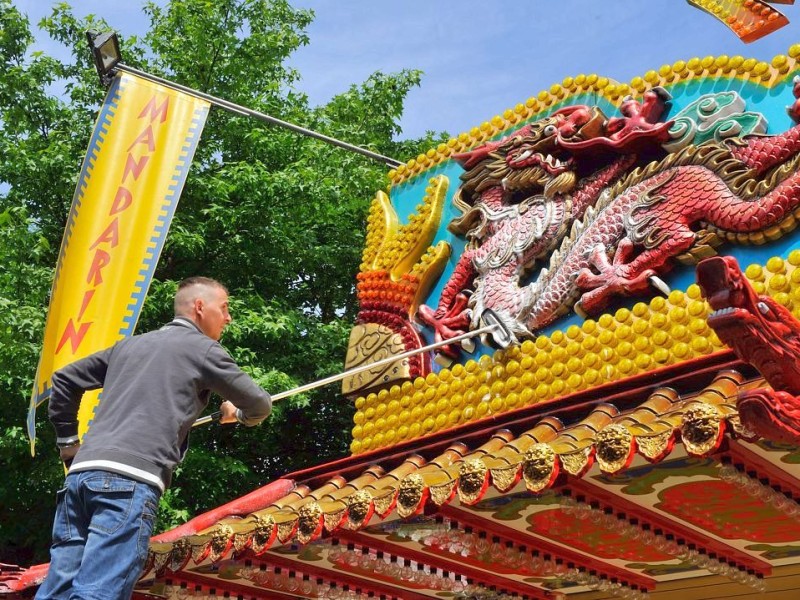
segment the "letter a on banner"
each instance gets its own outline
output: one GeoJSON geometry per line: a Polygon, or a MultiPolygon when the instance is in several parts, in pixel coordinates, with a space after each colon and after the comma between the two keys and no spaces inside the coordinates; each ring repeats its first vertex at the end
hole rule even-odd
{"type": "MultiPolygon", "coordinates": [[[[35,442],[35,412],[37,407],[49,398],[52,374],[61,367],[110,346],[133,333],[158,260],[209,110],[208,102],[121,72],[114,79],[97,120],[75,192],[61,246],[53,284],[43,346],[29,409],[27,428],[33,454],[35,442]]],[[[79,412],[79,436],[85,433],[100,397],[99,390],[84,395],[79,412]]]]}

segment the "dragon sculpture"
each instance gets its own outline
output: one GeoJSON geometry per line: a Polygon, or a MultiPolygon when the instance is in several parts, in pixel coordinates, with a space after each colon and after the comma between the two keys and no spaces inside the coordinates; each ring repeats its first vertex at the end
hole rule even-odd
{"type": "MultiPolygon", "coordinates": [[[[776,136],[750,136],[687,146],[676,152],[656,154],[652,142],[662,140],[669,123],[656,123],[664,108],[664,96],[651,92],[640,105],[628,98],[620,107],[623,117],[609,120],[587,136],[574,126],[575,116],[590,112],[585,106],[543,122],[526,133],[457,157],[467,170],[461,192],[474,198],[474,207],[461,218],[470,244],[444,290],[437,310],[422,306],[417,319],[435,328],[437,338],[446,339],[468,324],[476,325],[484,308],[491,308],[516,336],[529,336],[572,309],[585,314],[597,314],[618,296],[643,294],[653,286],[666,292],[659,276],[670,270],[676,259],[693,265],[701,258],[715,254],[714,247],[724,242],[758,243],[777,238],[796,226],[794,212],[800,205],[800,126],[776,136]],[[543,193],[517,203],[514,194],[522,178],[529,184],[533,176],[518,174],[522,167],[541,166],[545,174],[534,175],[536,181],[545,180],[543,193]],[[521,286],[520,281],[534,261],[558,246],[532,283],[521,286]],[[598,156],[615,156],[608,166],[593,171],[581,178],[581,163],[596,168],[598,156]],[[471,286],[475,289],[467,304],[462,290],[471,286]],[[578,185],[563,182],[570,171],[578,185]],[[635,162],[644,166],[627,171],[635,162]],[[535,216],[524,217],[533,208],[535,216]]],[[[795,121],[800,121],[797,102],[789,110],[795,121]]]]}
{"type": "Polygon", "coordinates": [[[740,391],[737,403],[741,423],[749,430],[765,438],[780,442],[800,443],[800,339],[800,324],[790,311],[768,296],[757,295],[744,276],[734,257],[709,257],[697,265],[697,282],[714,312],[708,317],[708,323],[722,341],[732,348],[738,357],[756,367],[773,389],[761,388],[740,391]]]}
{"type": "MultiPolygon", "coordinates": [[[[486,308],[496,311],[510,333],[516,336],[529,334],[520,317],[526,310],[527,299],[520,286],[520,280],[555,249],[569,232],[570,226],[596,202],[603,190],[626,174],[637,162],[639,153],[647,155],[667,140],[670,123],[659,123],[669,97],[665,90],[657,88],[645,94],[643,102],[627,99],[620,108],[623,117],[608,119],[599,109],[581,105],[563,108],[546,118],[525,126],[511,136],[454,157],[467,170],[461,177],[462,185],[454,201],[463,214],[448,225],[451,231],[465,236],[469,242],[444,288],[437,309],[421,305],[416,318],[434,329],[437,341],[451,338],[478,324],[481,315],[486,308]]],[[[458,349],[446,346],[444,352],[456,358],[458,349]]]]}

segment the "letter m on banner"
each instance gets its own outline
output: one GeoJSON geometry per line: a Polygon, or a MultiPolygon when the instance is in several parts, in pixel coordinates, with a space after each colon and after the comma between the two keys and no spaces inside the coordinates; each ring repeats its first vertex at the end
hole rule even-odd
{"type": "MultiPolygon", "coordinates": [[[[133,333],[158,260],[209,110],[207,102],[127,74],[119,74],[113,81],[99,115],[82,168],[65,229],[54,278],[42,352],[32,393],[27,423],[32,453],[35,445],[35,412],[37,407],[49,398],[52,374],[61,367],[110,346],[133,333]]],[[[100,396],[100,390],[84,395],[79,412],[79,435],[85,433],[100,396]]]]}

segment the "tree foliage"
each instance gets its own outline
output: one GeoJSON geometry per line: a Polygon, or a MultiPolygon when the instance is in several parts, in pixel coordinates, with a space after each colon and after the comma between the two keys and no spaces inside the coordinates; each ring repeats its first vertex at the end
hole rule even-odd
{"type": "MultiPolygon", "coordinates": [[[[349,329],[357,310],[354,283],[363,244],[366,210],[374,191],[385,186],[386,166],[279,128],[213,109],[208,121],[137,329],[152,330],[171,317],[171,300],[178,280],[196,273],[218,278],[230,286],[234,321],[221,341],[236,359],[269,391],[281,391],[340,370],[349,329]]],[[[5,479],[0,495],[4,526],[0,531],[0,562],[28,563],[46,558],[55,491],[64,478],[43,409],[38,416],[37,457],[30,458],[23,425],[43,332],[47,298],[66,217],[89,136],[103,95],[85,43],[84,30],[108,28],[93,17],[77,20],[68,4],[59,4],[39,26],[69,51],[69,60],[58,59],[35,50],[29,22],[8,0],[0,0],[0,315],[0,453],[5,479]]],[[[321,106],[314,107],[295,86],[301,77],[287,62],[295,50],[309,42],[306,30],[314,14],[291,7],[285,0],[174,0],[166,4],[145,4],[152,25],[145,36],[120,38],[125,63],[386,155],[407,159],[433,140],[394,141],[406,93],[421,80],[419,72],[377,73],[321,106]]],[[[170,527],[293,470],[347,454],[352,410],[335,385],[279,403],[269,421],[256,429],[208,427],[193,433],[192,446],[160,508],[160,528],[170,527]]]]}

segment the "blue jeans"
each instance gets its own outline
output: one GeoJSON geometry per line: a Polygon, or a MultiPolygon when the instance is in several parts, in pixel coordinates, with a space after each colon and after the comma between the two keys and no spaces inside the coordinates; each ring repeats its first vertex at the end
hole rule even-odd
{"type": "Polygon", "coordinates": [[[114,473],[95,470],[68,474],[64,488],[58,492],[48,575],[36,594],[36,600],[128,600],[140,576],[147,554],[161,492],[157,488],[114,473]]]}

